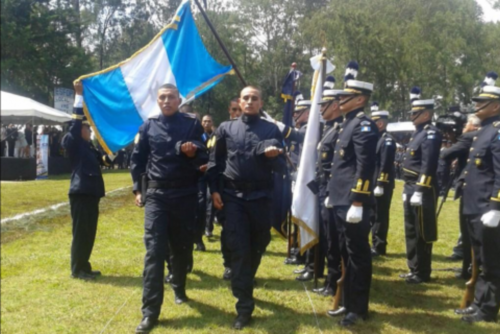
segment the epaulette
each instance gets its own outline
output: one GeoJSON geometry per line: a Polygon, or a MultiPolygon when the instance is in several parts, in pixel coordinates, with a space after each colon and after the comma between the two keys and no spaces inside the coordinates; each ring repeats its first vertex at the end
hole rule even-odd
{"type": "Polygon", "coordinates": [[[430,128],[430,124],[427,124],[424,128],[424,130],[426,130],[430,128]]]}
{"type": "Polygon", "coordinates": [[[361,118],[364,116],[367,116],[363,113],[365,112],[359,112],[356,116],[356,117],[361,118]]]}

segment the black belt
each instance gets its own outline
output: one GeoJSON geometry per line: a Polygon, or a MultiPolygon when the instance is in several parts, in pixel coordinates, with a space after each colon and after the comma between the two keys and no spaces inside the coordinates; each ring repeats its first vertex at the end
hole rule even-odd
{"type": "Polygon", "coordinates": [[[196,181],[190,180],[183,180],[169,181],[149,180],[148,183],[148,188],[157,189],[174,189],[187,187],[196,186],[196,181]]]}
{"type": "Polygon", "coordinates": [[[261,191],[270,190],[273,188],[273,184],[269,181],[256,181],[252,182],[240,181],[236,181],[225,179],[224,182],[224,187],[229,189],[247,192],[252,191],[261,191]]]}

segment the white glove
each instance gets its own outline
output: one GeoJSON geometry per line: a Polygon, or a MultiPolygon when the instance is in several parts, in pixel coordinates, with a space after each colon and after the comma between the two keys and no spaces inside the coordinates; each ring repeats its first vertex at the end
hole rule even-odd
{"type": "Polygon", "coordinates": [[[406,202],[407,198],[407,195],[404,193],[402,193],[402,201],[405,202],[406,202]]]}
{"type": "Polygon", "coordinates": [[[329,202],[329,198],[328,196],[325,200],[324,204],[326,208],[330,209],[334,207],[330,205],[329,202]]]}
{"type": "Polygon", "coordinates": [[[358,206],[351,205],[351,206],[347,213],[346,220],[349,223],[359,223],[362,219],[363,211],[363,207],[361,206],[358,207],[358,206]]]}
{"type": "Polygon", "coordinates": [[[74,108],[83,108],[83,96],[81,95],[75,95],[74,108]]]}
{"type": "Polygon", "coordinates": [[[481,220],[482,221],[484,226],[492,228],[496,228],[499,224],[500,220],[500,211],[496,210],[491,210],[486,213],[482,215],[481,220]]]}
{"type": "Polygon", "coordinates": [[[282,133],[285,128],[286,127],[284,123],[277,121],[270,116],[267,112],[263,111],[263,115],[261,118],[272,123],[276,124],[280,131],[281,131],[282,133]]]}
{"type": "Polygon", "coordinates": [[[374,195],[377,197],[383,196],[384,195],[384,191],[383,187],[379,186],[377,186],[374,190],[374,195]]]}
{"type": "Polygon", "coordinates": [[[112,154],[108,154],[108,158],[112,161],[114,161],[116,157],[116,155],[112,154]]]}
{"type": "Polygon", "coordinates": [[[412,196],[410,200],[410,204],[413,206],[422,206],[422,192],[415,192],[412,196]]]}

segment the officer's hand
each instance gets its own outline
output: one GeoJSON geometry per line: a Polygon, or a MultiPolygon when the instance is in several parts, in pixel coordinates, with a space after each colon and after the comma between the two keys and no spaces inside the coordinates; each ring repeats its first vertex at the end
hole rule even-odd
{"type": "Polygon", "coordinates": [[[214,192],[212,195],[212,200],[214,207],[218,210],[222,210],[224,205],[221,198],[220,194],[218,192],[214,192]]]}
{"type": "Polygon", "coordinates": [[[500,211],[496,210],[491,210],[486,213],[482,215],[481,220],[482,221],[484,226],[492,228],[496,228],[499,225],[500,221],[500,211]]]}
{"type": "Polygon", "coordinates": [[[192,142],[187,142],[181,145],[181,152],[183,153],[190,158],[192,158],[195,156],[197,148],[192,142]]]}
{"type": "Polygon", "coordinates": [[[143,207],[142,198],[141,192],[137,191],[136,190],[135,197],[135,205],[139,207],[143,207]]]}
{"type": "Polygon", "coordinates": [[[329,197],[326,197],[324,204],[326,208],[330,209],[334,207],[331,205],[330,205],[329,201],[330,203],[329,197]]]}
{"type": "Polygon", "coordinates": [[[422,206],[422,196],[423,196],[422,192],[415,192],[412,196],[410,200],[410,204],[413,206],[422,206]]]}
{"type": "Polygon", "coordinates": [[[200,171],[204,173],[207,171],[208,165],[209,164],[203,164],[205,165],[201,165],[199,168],[200,171]]]}
{"type": "Polygon", "coordinates": [[[348,211],[346,217],[346,221],[349,223],[358,223],[362,220],[363,212],[363,206],[357,206],[353,204],[348,211]]]}
{"type": "Polygon", "coordinates": [[[384,188],[380,186],[377,186],[374,190],[374,195],[377,197],[383,196],[384,192],[384,188]]]}
{"type": "Polygon", "coordinates": [[[278,148],[274,146],[270,146],[265,149],[265,156],[268,158],[274,158],[283,152],[283,150],[278,148]]]}
{"type": "Polygon", "coordinates": [[[81,82],[82,81],[75,81],[74,84],[75,94],[78,95],[83,95],[83,86],[81,82]]]}

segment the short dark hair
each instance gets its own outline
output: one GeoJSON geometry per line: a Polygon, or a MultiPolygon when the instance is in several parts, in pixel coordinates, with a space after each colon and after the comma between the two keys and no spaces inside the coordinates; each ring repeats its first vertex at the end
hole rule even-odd
{"type": "Polygon", "coordinates": [[[234,98],[230,100],[230,104],[234,102],[234,103],[238,103],[239,102],[239,98],[237,97],[234,98]]]}
{"type": "Polygon", "coordinates": [[[206,115],[203,115],[202,119],[206,117],[209,117],[212,121],[213,119],[212,115],[208,114],[204,114],[206,115]]]}
{"type": "Polygon", "coordinates": [[[243,91],[243,90],[248,88],[253,89],[257,91],[258,91],[259,95],[259,96],[262,100],[262,93],[261,89],[255,86],[249,85],[245,87],[241,90],[243,91]]]}
{"type": "Polygon", "coordinates": [[[169,83],[166,83],[159,87],[158,91],[164,89],[168,89],[175,90],[180,97],[180,95],[178,88],[174,85],[169,83]]]}

